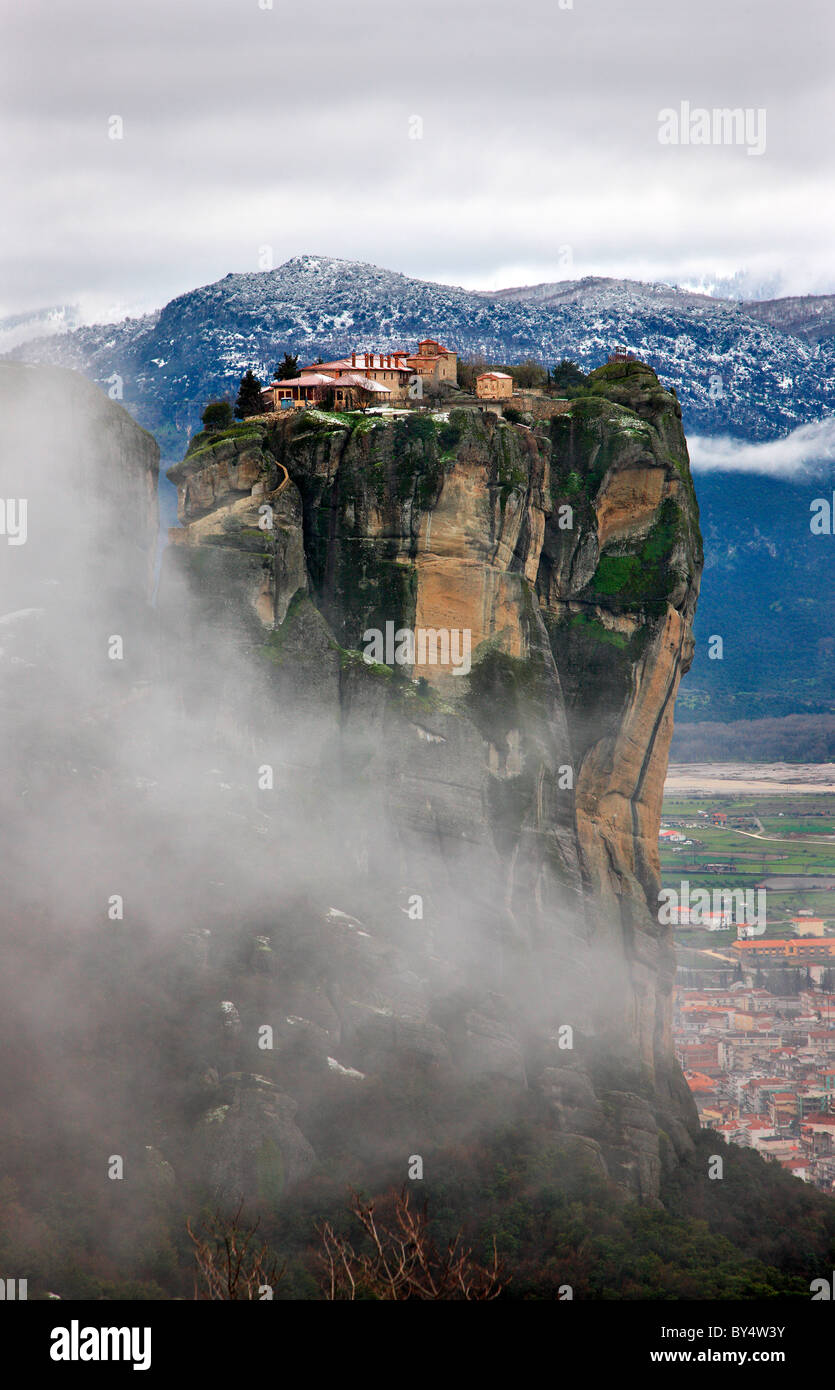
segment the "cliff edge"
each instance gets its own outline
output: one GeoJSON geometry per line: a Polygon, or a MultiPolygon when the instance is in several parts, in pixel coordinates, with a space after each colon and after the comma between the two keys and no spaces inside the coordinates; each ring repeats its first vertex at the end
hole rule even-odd
{"type": "MultiPolygon", "coordinates": [[[[284,862],[292,864],[294,906],[258,938],[275,964],[270,996],[283,1019],[277,1051],[257,1067],[300,1106],[297,1122],[316,1148],[316,1115],[331,1087],[417,1068],[433,1096],[456,1093],[461,1131],[485,1107],[483,1085],[511,1087],[602,1172],[646,1201],[657,1198],[662,1163],[689,1149],[697,1118],[673,1055],[670,1022],[675,963],[670,929],[657,924],[659,818],[676,692],[693,654],[692,624],[702,564],[697,508],[677,400],[643,363],[605,365],[548,425],[531,428],[473,408],[387,417],[314,411],[251,419],[219,435],[199,435],[168,476],[177,484],[181,525],[164,557],[159,603],[177,676],[187,688],[196,655],[217,654],[215,714],[252,768],[270,768],[257,805],[295,808],[280,824],[284,862]],[[318,1063],[301,1084],[295,1061],[302,1033],[318,1063]],[[327,854],[309,856],[320,830],[327,854]]],[[[392,1154],[403,1137],[389,1126],[392,1154]]]]}

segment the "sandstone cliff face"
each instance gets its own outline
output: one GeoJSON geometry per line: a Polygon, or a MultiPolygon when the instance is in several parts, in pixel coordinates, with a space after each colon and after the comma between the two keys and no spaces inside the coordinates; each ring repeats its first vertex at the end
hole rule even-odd
{"type": "MultiPolygon", "coordinates": [[[[272,1078],[301,1105],[295,1123],[315,1142],[316,1115],[334,1087],[355,1087],[413,1061],[441,1088],[468,1087],[476,1077],[523,1092],[554,1128],[626,1189],[653,1201],[664,1156],[687,1149],[695,1114],[671,1052],[670,1016],[674,960],[669,930],[657,925],[658,824],[676,691],[692,655],[692,621],[702,564],[697,512],[677,402],[639,362],[593,372],[593,392],[535,431],[474,411],[380,419],[309,413],[247,422],[217,440],[202,435],[169,475],[178,486],[183,530],[166,553],[159,605],[184,663],[226,634],[241,665],[220,696],[218,713],[260,763],[275,763],[286,800],[333,810],[330,863],[316,865],[321,904],[274,926],[268,941],[278,966],[263,989],[286,1016],[272,1078]],[[387,626],[470,632],[473,669],[465,675],[429,659],[404,666],[363,661],[364,633],[387,626]]],[[[304,857],[304,830],[297,815],[281,834],[304,857]]]]}

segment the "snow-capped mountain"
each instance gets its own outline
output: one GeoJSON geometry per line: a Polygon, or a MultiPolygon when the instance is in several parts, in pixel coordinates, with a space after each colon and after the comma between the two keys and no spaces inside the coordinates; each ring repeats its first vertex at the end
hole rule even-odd
{"type": "Polygon", "coordinates": [[[125,404],[138,420],[158,436],[169,461],[180,456],[188,429],[193,429],[208,398],[235,392],[240,375],[249,367],[264,379],[287,350],[305,359],[342,354],[354,347],[385,350],[413,345],[423,335],[437,336],[464,355],[481,355],[494,364],[533,357],[548,365],[570,356],[587,369],[599,364],[616,344],[623,344],[654,366],[663,380],[678,391],[687,430],[703,434],[727,433],[752,439],[772,438],[835,409],[835,343],[831,334],[816,342],[787,330],[761,307],[722,300],[665,285],[598,278],[483,293],[420,280],[367,264],[307,255],[294,258],[274,270],[234,275],[176,297],[157,313],[104,326],[86,327],[14,346],[14,357],[75,367],[109,390],[118,376],[125,404]]]}
{"type": "Polygon", "coordinates": [[[835,340],[835,295],[815,295],[790,297],[754,302],[747,302],[742,306],[747,314],[758,321],[767,323],[781,332],[795,336],[813,344],[835,340]]]}

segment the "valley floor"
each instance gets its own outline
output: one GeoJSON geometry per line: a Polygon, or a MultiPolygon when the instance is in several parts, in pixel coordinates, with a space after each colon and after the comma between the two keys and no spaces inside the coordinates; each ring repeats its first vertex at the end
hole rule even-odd
{"type": "Polygon", "coordinates": [[[664,792],[668,796],[682,794],[712,796],[720,795],[733,796],[743,794],[803,794],[822,793],[835,794],[835,763],[784,763],[780,762],[746,763],[670,763],[664,792]]]}

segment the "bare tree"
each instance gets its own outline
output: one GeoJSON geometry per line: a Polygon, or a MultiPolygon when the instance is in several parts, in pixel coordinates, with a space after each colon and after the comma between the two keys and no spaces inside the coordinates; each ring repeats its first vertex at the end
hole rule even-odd
{"type": "Polygon", "coordinates": [[[373,388],[356,381],[350,385],[355,408],[365,415],[368,408],[380,404],[380,393],[376,392],[373,388]]]}
{"type": "Polygon", "coordinates": [[[547,384],[548,374],[544,367],[533,359],[528,358],[524,361],[508,368],[516,386],[522,389],[535,388],[542,388],[547,384]]]}
{"type": "Polygon", "coordinates": [[[440,1251],[428,1234],[427,1206],[413,1211],[405,1186],[399,1194],[392,1194],[384,1201],[391,1211],[382,1225],[373,1200],[366,1203],[354,1192],[350,1208],[365,1233],[367,1250],[358,1252],[346,1238],[338,1236],[329,1222],[318,1228],[323,1242],[319,1258],[322,1269],[321,1285],[327,1301],[374,1299],[386,1301],[429,1300],[487,1301],[497,1299],[507,1281],[493,1241],[492,1261],[485,1267],[473,1259],[470,1249],[462,1244],[461,1231],[440,1251]]]}
{"type": "Polygon", "coordinates": [[[194,1248],[196,1266],[194,1300],[227,1301],[261,1300],[267,1289],[273,1291],[284,1275],[284,1266],[279,1266],[266,1243],[254,1247],[258,1223],[249,1227],[241,1224],[242,1200],[233,1217],[225,1217],[218,1211],[212,1212],[204,1222],[205,1233],[196,1234],[187,1220],[186,1227],[194,1248]]]}
{"type": "Polygon", "coordinates": [[[315,388],[311,402],[315,407],[324,411],[335,411],[337,407],[336,392],[336,384],[330,386],[319,386],[315,388]]]}
{"type": "Polygon", "coordinates": [[[465,360],[460,360],[458,364],[458,384],[464,390],[471,393],[476,391],[476,380],[478,375],[487,369],[487,362],[483,353],[473,353],[465,360]]]}

